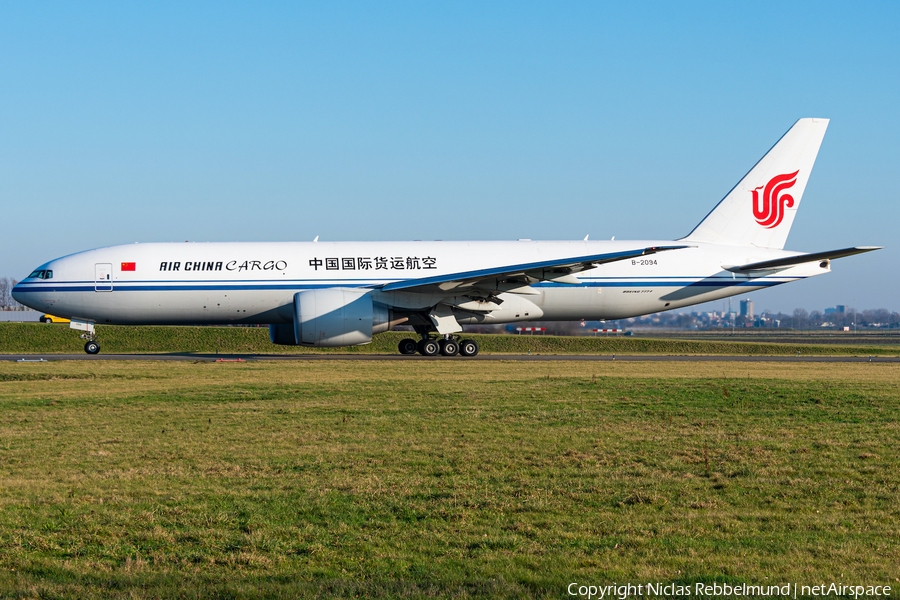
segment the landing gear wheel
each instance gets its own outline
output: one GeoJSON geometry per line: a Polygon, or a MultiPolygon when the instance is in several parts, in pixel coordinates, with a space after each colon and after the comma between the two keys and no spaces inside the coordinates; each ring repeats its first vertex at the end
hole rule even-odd
{"type": "Polygon", "coordinates": [[[417,345],[417,349],[419,353],[425,356],[433,356],[437,355],[440,350],[440,347],[437,341],[432,339],[424,339],[419,341],[417,345]]]}
{"type": "Polygon", "coordinates": [[[417,342],[413,339],[407,339],[400,340],[398,347],[400,353],[404,355],[410,355],[415,354],[418,350],[418,346],[417,342]]]}
{"type": "Polygon", "coordinates": [[[42,323],[52,323],[52,320],[46,317],[42,317],[38,320],[42,323]]]}
{"type": "Polygon", "coordinates": [[[469,357],[477,355],[479,351],[479,347],[476,341],[469,339],[463,340],[459,343],[459,353],[463,356],[469,357]]]}
{"type": "Polygon", "coordinates": [[[84,349],[86,353],[94,355],[98,354],[100,350],[100,345],[95,341],[89,341],[84,345],[84,349]]]}
{"type": "Polygon", "coordinates": [[[444,339],[439,342],[440,351],[442,355],[447,356],[456,356],[459,352],[460,346],[455,340],[451,339],[444,339]]]}

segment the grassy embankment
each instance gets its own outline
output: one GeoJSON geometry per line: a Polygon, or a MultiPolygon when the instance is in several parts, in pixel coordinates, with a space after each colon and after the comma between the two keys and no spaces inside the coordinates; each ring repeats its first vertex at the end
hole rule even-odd
{"type": "MultiPolygon", "coordinates": [[[[803,344],[652,339],[508,335],[473,335],[484,353],[605,354],[722,354],[795,355],[799,352],[805,355],[900,355],[900,346],[803,344]]],[[[397,353],[397,342],[411,333],[391,332],[374,336],[373,343],[363,346],[322,349],[288,346],[277,346],[270,343],[268,328],[202,327],[173,327],[151,326],[131,327],[97,326],[103,353],[183,353],[276,354],[334,352],[341,353],[397,353]]],[[[83,353],[83,340],[66,325],[0,323],[0,353],[83,353]]]]}
{"type": "Polygon", "coordinates": [[[405,363],[0,363],[0,596],[109,598],[156,597],[565,597],[568,583],[677,582],[893,584],[897,591],[900,559],[900,456],[900,366],[889,364],[691,364],[623,363],[409,362],[405,363]]]}

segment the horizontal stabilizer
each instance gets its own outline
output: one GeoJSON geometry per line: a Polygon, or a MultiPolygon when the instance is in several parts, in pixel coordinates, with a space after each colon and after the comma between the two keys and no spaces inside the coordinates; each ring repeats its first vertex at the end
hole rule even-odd
{"type": "Polygon", "coordinates": [[[752,271],[773,270],[816,261],[829,260],[858,254],[881,249],[880,247],[865,246],[798,255],[726,268],[730,271],[743,273],[752,271]]]}

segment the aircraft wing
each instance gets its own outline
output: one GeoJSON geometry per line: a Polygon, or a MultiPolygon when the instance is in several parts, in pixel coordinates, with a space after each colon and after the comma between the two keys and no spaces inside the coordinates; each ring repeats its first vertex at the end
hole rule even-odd
{"type": "Polygon", "coordinates": [[[573,274],[594,268],[599,265],[653,254],[665,251],[681,249],[691,247],[684,245],[640,248],[626,251],[565,258],[536,262],[501,266],[416,279],[404,280],[386,284],[377,288],[383,291],[392,291],[401,290],[418,293],[455,292],[471,288],[527,294],[539,293],[528,288],[528,284],[540,281],[550,281],[575,284],[579,283],[573,274]]]}
{"type": "Polygon", "coordinates": [[[746,272],[779,269],[810,262],[834,259],[881,249],[881,247],[876,247],[866,246],[864,247],[857,247],[791,256],[782,258],[736,266],[727,268],[729,271],[745,273],[746,272]]]}

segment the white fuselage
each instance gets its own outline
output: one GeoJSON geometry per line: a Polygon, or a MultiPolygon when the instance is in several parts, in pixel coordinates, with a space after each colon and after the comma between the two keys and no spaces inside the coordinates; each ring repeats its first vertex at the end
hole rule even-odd
{"type": "MultiPolygon", "coordinates": [[[[62,317],[104,324],[284,324],[292,322],[294,293],[317,288],[370,288],[393,282],[513,265],[671,244],[664,241],[614,241],[414,242],[165,243],[133,244],[102,248],[73,254],[42,265],[40,269],[52,272],[52,278],[26,278],[15,289],[15,299],[30,307],[62,317]]],[[[687,248],[606,264],[578,274],[578,284],[545,281],[532,285],[532,294],[499,293],[500,308],[489,312],[460,312],[458,323],[504,323],[533,320],[604,320],[619,319],[672,309],[744,293],[830,271],[827,261],[752,275],[730,273],[726,268],[798,254],[781,250],[699,243],[687,248]]],[[[401,310],[421,310],[447,299],[447,294],[375,291],[372,299],[384,305],[401,310]]],[[[464,307],[466,298],[458,298],[455,305],[464,307]]]]}

